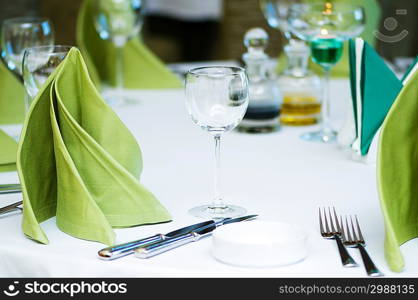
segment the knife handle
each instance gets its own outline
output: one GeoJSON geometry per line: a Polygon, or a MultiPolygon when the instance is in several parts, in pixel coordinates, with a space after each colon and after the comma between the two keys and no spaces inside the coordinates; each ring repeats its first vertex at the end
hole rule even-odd
{"type": "Polygon", "coordinates": [[[136,248],[147,245],[153,243],[165,240],[167,238],[162,234],[156,234],[156,235],[142,239],[121,244],[108,247],[100,250],[98,253],[99,258],[105,260],[111,260],[115,259],[131,254],[136,248]]]}
{"type": "Polygon", "coordinates": [[[135,255],[136,257],[144,259],[152,257],[170,250],[191,242],[194,242],[200,239],[203,236],[194,232],[190,232],[192,233],[185,234],[177,237],[171,238],[158,242],[152,244],[144,247],[140,247],[135,250],[135,255]]]}

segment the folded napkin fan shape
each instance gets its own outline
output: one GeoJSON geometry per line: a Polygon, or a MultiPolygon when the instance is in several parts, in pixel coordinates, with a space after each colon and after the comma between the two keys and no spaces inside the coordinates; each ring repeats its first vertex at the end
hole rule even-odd
{"type": "Polygon", "coordinates": [[[414,67],[409,76],[404,77],[404,86],[392,106],[382,126],[379,142],[377,164],[377,174],[379,195],[385,222],[385,257],[392,271],[401,272],[405,264],[399,246],[411,239],[418,237],[418,129],[418,68],[414,67]]]}
{"type": "MultiPolygon", "coordinates": [[[[404,80],[399,80],[397,77],[384,61],[369,44],[360,38],[349,41],[350,73],[350,79],[355,128],[355,139],[351,147],[357,152],[362,155],[366,155],[369,149],[375,135],[381,126],[389,110],[403,86],[404,80]]],[[[403,77],[406,78],[413,68],[412,66],[403,77]]]]}
{"type": "MultiPolygon", "coordinates": [[[[77,21],[77,43],[82,52],[93,80],[97,85],[102,81],[111,85],[115,85],[116,79],[115,63],[116,51],[115,47],[110,41],[101,39],[94,26],[94,0],[84,0],[80,9],[77,21]]],[[[158,58],[142,43],[138,37],[129,40],[123,49],[123,66],[124,84],[125,88],[140,89],[182,88],[182,84],[176,75],[175,75],[166,67],[162,61],[158,58]]],[[[111,14],[112,10],[107,13],[111,14]]]]}
{"type": "Polygon", "coordinates": [[[79,238],[101,242],[109,245],[114,243],[115,235],[111,227],[124,227],[170,221],[171,217],[167,211],[150,192],[139,183],[139,176],[142,170],[142,161],[140,149],[135,139],[113,111],[101,98],[89,77],[87,69],[80,52],[77,48],[72,48],[65,59],[50,77],[32,103],[23,128],[18,148],[17,167],[23,191],[24,210],[22,228],[27,236],[42,243],[49,242],[39,223],[56,215],[56,224],[62,231],[79,238]]]}
{"type": "Polygon", "coordinates": [[[24,105],[24,101],[25,91],[23,85],[11,71],[7,69],[7,68],[0,58],[0,124],[17,124],[23,122],[25,109],[24,105]]]}

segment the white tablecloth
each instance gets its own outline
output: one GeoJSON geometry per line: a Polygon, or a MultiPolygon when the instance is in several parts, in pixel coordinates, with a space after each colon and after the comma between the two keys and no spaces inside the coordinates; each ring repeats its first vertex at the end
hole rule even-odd
{"type": "MultiPolygon", "coordinates": [[[[41,276],[81,276],[117,277],[132,276],[241,277],[318,277],[332,276],[339,277],[366,276],[363,268],[345,268],[341,266],[335,242],[320,238],[317,216],[318,206],[334,205],[340,214],[358,214],[367,243],[367,249],[377,265],[389,276],[418,276],[417,240],[410,241],[402,246],[406,262],[406,270],[399,274],[390,272],[385,261],[383,252],[384,228],[376,187],[375,166],[352,161],[334,144],[319,144],[302,141],[298,136],[314,127],[284,128],[279,133],[251,135],[234,132],[225,135],[222,144],[223,187],[226,201],[243,206],[251,213],[259,213],[260,219],[283,221],[297,224],[305,228],[309,234],[309,255],[305,260],[295,265],[264,269],[234,267],[220,263],[211,256],[211,238],[187,245],[147,260],[138,259],[132,256],[109,262],[97,259],[97,252],[104,245],[74,238],[57,229],[54,218],[44,222],[42,226],[50,240],[50,244],[42,245],[26,238],[21,231],[21,213],[0,216],[0,277],[41,276]]],[[[173,222],[169,223],[116,230],[118,243],[164,232],[200,221],[186,213],[189,208],[210,201],[213,187],[213,142],[210,136],[193,124],[185,110],[183,90],[145,91],[131,92],[139,104],[117,108],[117,112],[139,141],[144,159],[143,184],[151,190],[173,215],[173,222]]],[[[348,80],[333,80],[331,89],[334,115],[340,123],[343,118],[344,105],[349,99],[348,80]]],[[[0,183],[18,182],[16,173],[0,173],[0,183]]],[[[21,195],[0,195],[0,206],[19,200],[21,195]]],[[[349,249],[354,258],[362,262],[357,249],[349,249]]]]}

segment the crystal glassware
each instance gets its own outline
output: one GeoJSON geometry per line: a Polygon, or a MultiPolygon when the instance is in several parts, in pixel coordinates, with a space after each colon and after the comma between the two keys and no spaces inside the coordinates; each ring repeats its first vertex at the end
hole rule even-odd
{"type": "Polygon", "coordinates": [[[365,25],[365,16],[363,8],[345,3],[334,3],[326,2],[319,4],[295,4],[290,7],[288,18],[289,28],[295,35],[304,40],[310,42],[312,60],[323,68],[324,74],[323,94],[321,111],[322,113],[322,127],[319,131],[308,133],[301,136],[306,140],[326,143],[336,140],[336,133],[330,123],[330,113],[329,84],[330,70],[339,60],[342,54],[344,40],[357,36],[361,33],[365,25]]]}
{"type": "Polygon", "coordinates": [[[46,18],[28,17],[22,17],[18,18],[6,19],[3,23],[2,27],[1,40],[2,56],[6,63],[8,68],[20,77],[22,74],[22,61],[24,50],[29,47],[49,45],[50,46],[54,44],[54,32],[50,21],[46,18]]]}
{"type": "Polygon", "coordinates": [[[27,48],[24,52],[22,65],[24,84],[29,97],[26,106],[28,110],[30,103],[35,97],[48,78],[55,70],[64,59],[72,47],[71,46],[57,45],[52,46],[40,46],[27,48]]]}
{"type": "Polygon", "coordinates": [[[143,23],[144,0],[95,0],[94,11],[94,21],[95,27],[101,39],[108,40],[112,42],[116,50],[116,59],[115,64],[116,87],[117,97],[106,99],[111,105],[118,105],[129,102],[123,94],[124,83],[123,72],[123,48],[128,40],[138,35],[143,23]]]}
{"type": "Polygon", "coordinates": [[[246,209],[236,206],[224,204],[220,188],[220,142],[222,134],[235,128],[241,121],[245,114],[248,105],[249,99],[248,79],[244,69],[237,67],[213,66],[192,69],[187,73],[185,89],[186,97],[186,106],[193,122],[201,128],[209,133],[214,137],[215,145],[215,169],[214,184],[215,194],[211,204],[199,206],[191,209],[189,212],[194,216],[206,218],[221,218],[237,216],[245,213],[246,209]]]}

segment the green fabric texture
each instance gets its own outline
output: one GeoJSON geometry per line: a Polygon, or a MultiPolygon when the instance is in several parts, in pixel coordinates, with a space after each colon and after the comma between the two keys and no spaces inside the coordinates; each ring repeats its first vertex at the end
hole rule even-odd
{"type": "Polygon", "coordinates": [[[15,140],[0,129],[0,172],[5,172],[12,171],[16,170],[16,166],[15,164],[16,162],[17,144],[15,140]]]}
{"type": "Polygon", "coordinates": [[[399,246],[411,239],[418,237],[418,167],[418,130],[418,74],[416,70],[401,91],[389,112],[382,126],[378,148],[377,175],[380,200],[385,222],[385,257],[391,269],[396,272],[402,271],[404,267],[404,261],[399,246]]]}
{"type": "MultiPolygon", "coordinates": [[[[374,46],[375,44],[375,37],[373,32],[378,28],[381,16],[381,8],[376,0],[314,0],[317,2],[346,3],[356,6],[362,6],[364,9],[366,17],[366,25],[363,31],[360,36],[370,44],[374,46]]],[[[348,43],[345,41],[344,46],[343,54],[340,60],[331,70],[331,76],[336,77],[345,77],[349,76],[349,58],[348,43]]],[[[323,70],[320,66],[316,64],[310,59],[309,62],[309,68],[315,72],[319,74],[323,74],[323,70]]],[[[279,68],[283,63],[283,59],[279,58],[279,68]]],[[[312,0],[309,1],[310,4],[312,0]]],[[[285,67],[281,68],[284,69],[285,67]]]]}
{"type": "MultiPolygon", "coordinates": [[[[123,49],[123,65],[124,87],[134,89],[152,89],[175,88],[181,88],[182,85],[178,77],[169,70],[160,59],[155,56],[138,38],[134,38],[129,41],[123,49]]],[[[82,4],[78,17],[77,24],[77,43],[86,61],[91,76],[97,86],[101,81],[114,86],[116,81],[115,70],[115,48],[110,41],[101,39],[96,30],[94,24],[94,0],[85,0],[82,4]]]]}
{"type": "Polygon", "coordinates": [[[25,95],[25,91],[23,86],[15,76],[7,68],[0,59],[0,124],[15,124],[22,123],[24,118],[25,110],[24,99],[25,95]]]}
{"type": "Polygon", "coordinates": [[[24,209],[23,216],[23,231],[29,237],[42,243],[48,243],[48,238],[38,224],[56,215],[56,225],[63,231],[75,237],[96,241],[109,245],[114,243],[115,235],[111,227],[124,227],[170,221],[171,217],[167,211],[148,190],[139,183],[139,176],[142,170],[142,161],[140,149],[135,139],[113,111],[102,99],[89,77],[87,69],[80,52],[77,48],[72,48],[65,59],[50,77],[32,103],[25,122],[18,148],[17,165],[23,192],[24,209]]]}
{"type": "Polygon", "coordinates": [[[355,40],[349,40],[350,58],[350,63],[352,70],[350,78],[354,112],[356,126],[358,126],[357,106],[361,104],[361,123],[360,150],[362,155],[366,155],[372,142],[373,138],[383,122],[389,110],[402,87],[402,83],[390,69],[383,60],[369,44],[365,41],[362,55],[361,70],[361,74],[356,74],[356,67],[355,40]],[[357,99],[357,88],[360,88],[361,99],[357,99]],[[360,86],[356,86],[356,78],[360,75],[360,86]]]}

